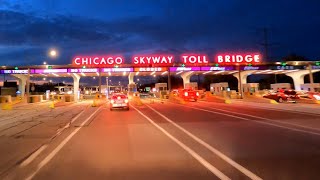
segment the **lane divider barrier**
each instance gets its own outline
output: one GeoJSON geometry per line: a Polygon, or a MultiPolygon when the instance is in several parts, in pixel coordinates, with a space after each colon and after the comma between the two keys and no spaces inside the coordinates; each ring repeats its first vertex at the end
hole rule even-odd
{"type": "Polygon", "coordinates": [[[220,103],[231,104],[232,102],[232,100],[231,99],[218,96],[214,95],[209,91],[208,90],[205,94],[205,96],[204,100],[210,102],[216,102],[220,103]]]}

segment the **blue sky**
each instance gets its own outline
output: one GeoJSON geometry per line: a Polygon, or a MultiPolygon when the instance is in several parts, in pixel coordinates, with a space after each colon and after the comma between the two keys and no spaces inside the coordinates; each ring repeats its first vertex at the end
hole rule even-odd
{"type": "Polygon", "coordinates": [[[170,53],[179,54],[187,52],[207,53],[211,57],[219,52],[234,51],[264,51],[260,44],[264,41],[262,28],[267,27],[269,31],[269,41],[273,44],[270,48],[270,56],[273,61],[292,53],[304,56],[312,60],[320,59],[319,55],[320,43],[320,13],[318,9],[320,1],[314,0],[271,0],[262,2],[253,0],[159,0],[85,0],[0,0],[0,65],[40,64],[44,61],[54,64],[70,64],[73,56],[80,54],[106,54],[119,53],[129,57],[133,54],[148,53],[170,53]],[[57,59],[52,60],[46,55],[49,48],[57,48],[60,54],[57,59]]]}

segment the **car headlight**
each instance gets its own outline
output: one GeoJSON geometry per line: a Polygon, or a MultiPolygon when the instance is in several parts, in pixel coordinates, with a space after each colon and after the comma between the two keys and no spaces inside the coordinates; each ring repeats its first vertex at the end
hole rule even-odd
{"type": "Polygon", "coordinates": [[[113,100],[111,100],[111,104],[112,104],[116,101],[113,100]]]}
{"type": "Polygon", "coordinates": [[[196,92],[196,96],[199,96],[199,92],[196,92]]]}
{"type": "Polygon", "coordinates": [[[125,99],[125,103],[128,103],[129,102],[128,99],[125,99]]]}
{"type": "Polygon", "coordinates": [[[188,92],[185,92],[184,95],[187,96],[188,96],[188,92]]]}

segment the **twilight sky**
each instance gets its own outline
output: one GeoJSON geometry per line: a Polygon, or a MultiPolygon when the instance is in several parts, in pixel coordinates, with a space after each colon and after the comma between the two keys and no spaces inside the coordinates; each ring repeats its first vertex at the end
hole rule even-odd
{"type": "MultiPolygon", "coordinates": [[[[266,1],[248,0],[119,0],[0,0],[0,65],[42,64],[43,60],[51,64],[70,64],[73,56],[81,54],[121,54],[129,57],[133,54],[150,53],[166,53],[179,54],[191,52],[208,54],[210,58],[220,52],[231,52],[263,51],[263,27],[268,28],[271,61],[276,61],[291,53],[295,53],[313,60],[320,60],[320,19],[320,0],[270,0],[266,1]],[[49,59],[46,52],[51,48],[57,48],[60,54],[57,59],[49,59]]],[[[129,64],[131,60],[127,58],[129,64]]]]}

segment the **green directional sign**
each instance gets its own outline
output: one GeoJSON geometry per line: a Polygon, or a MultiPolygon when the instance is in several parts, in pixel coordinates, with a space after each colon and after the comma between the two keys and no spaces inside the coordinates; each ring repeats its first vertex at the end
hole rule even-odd
{"type": "Polygon", "coordinates": [[[14,67],[15,71],[16,70],[20,69],[18,67],[14,67]]]}
{"type": "Polygon", "coordinates": [[[315,62],[316,66],[320,66],[320,62],[316,62],[316,64],[315,62]]]}
{"type": "Polygon", "coordinates": [[[282,67],[283,66],[286,66],[288,64],[285,62],[281,62],[282,67]]]}
{"type": "Polygon", "coordinates": [[[48,69],[52,69],[52,66],[47,66],[48,69]]]}
{"type": "Polygon", "coordinates": [[[83,69],[87,68],[85,67],[87,66],[82,66],[83,69]]]}
{"type": "Polygon", "coordinates": [[[215,66],[218,67],[220,65],[216,63],[215,66]]]}
{"type": "Polygon", "coordinates": [[[117,68],[120,66],[116,65],[113,67],[117,68]]]}
{"type": "Polygon", "coordinates": [[[252,66],[251,62],[250,64],[249,62],[248,66],[252,66]]]}
{"type": "Polygon", "coordinates": [[[187,65],[183,64],[180,66],[184,67],[187,65]]]}

